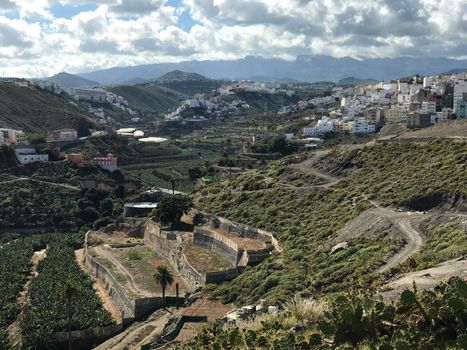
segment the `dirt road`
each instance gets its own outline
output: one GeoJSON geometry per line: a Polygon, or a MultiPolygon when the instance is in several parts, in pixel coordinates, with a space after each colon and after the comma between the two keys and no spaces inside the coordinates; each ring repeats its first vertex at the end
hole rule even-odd
{"type": "Polygon", "coordinates": [[[415,281],[418,290],[426,290],[431,289],[441,282],[447,280],[453,276],[457,276],[467,281],[467,259],[463,259],[456,259],[444,262],[432,268],[408,273],[400,276],[400,277],[384,286],[383,291],[379,294],[386,299],[391,299],[398,298],[401,293],[406,289],[412,289],[415,281]]]}

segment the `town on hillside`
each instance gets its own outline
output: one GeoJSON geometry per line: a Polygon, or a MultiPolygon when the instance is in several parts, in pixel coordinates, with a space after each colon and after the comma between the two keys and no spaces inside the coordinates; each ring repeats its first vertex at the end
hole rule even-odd
{"type": "Polygon", "coordinates": [[[381,1],[293,0],[287,1],[91,0],[1,0],[0,13],[0,350],[439,350],[467,350],[467,110],[466,1],[381,1]]]}

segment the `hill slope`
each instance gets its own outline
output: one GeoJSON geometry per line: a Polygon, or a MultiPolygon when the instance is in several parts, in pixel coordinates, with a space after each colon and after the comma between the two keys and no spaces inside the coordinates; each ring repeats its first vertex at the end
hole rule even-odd
{"type": "Polygon", "coordinates": [[[64,72],[62,72],[46,79],[48,81],[53,82],[57,84],[63,88],[77,88],[87,86],[96,86],[100,85],[98,82],[90,80],[74,75],[64,72]]]}
{"type": "Polygon", "coordinates": [[[64,128],[76,128],[80,137],[89,134],[89,129],[94,127],[93,123],[84,116],[85,110],[78,105],[71,104],[72,101],[66,93],[59,96],[52,93],[35,88],[20,87],[10,84],[2,84],[0,87],[0,126],[21,129],[26,132],[34,132],[44,134],[52,130],[64,128]]]}
{"type": "MultiPolygon", "coordinates": [[[[293,296],[311,297],[352,289],[371,288],[377,287],[384,277],[375,271],[404,246],[405,242],[383,229],[372,235],[360,234],[348,240],[349,248],[335,254],[329,254],[338,237],[338,230],[375,204],[383,207],[396,206],[413,210],[424,210],[443,205],[453,211],[464,211],[467,194],[465,186],[467,147],[466,143],[449,141],[438,141],[422,145],[408,143],[376,145],[364,148],[337,149],[317,160],[314,164],[306,163],[301,171],[308,171],[312,174],[329,173],[342,179],[331,186],[301,186],[295,183],[282,184],[281,174],[290,168],[283,161],[272,164],[265,169],[249,173],[205,188],[199,194],[197,205],[201,210],[217,214],[227,218],[274,232],[285,251],[278,257],[273,256],[256,267],[248,270],[231,282],[221,285],[215,293],[223,302],[235,302],[243,306],[266,297],[271,303],[288,300],[293,296]],[[319,166],[318,172],[312,169],[319,166]]],[[[445,234],[444,245],[452,244],[449,259],[464,253],[459,247],[467,247],[466,234],[462,244],[450,242],[450,228],[445,234]]],[[[424,264],[433,263],[433,258],[426,254],[424,264]]],[[[427,230],[425,237],[431,236],[427,230]]]]}
{"type": "Polygon", "coordinates": [[[152,84],[143,84],[145,85],[125,86],[115,86],[109,90],[125,98],[133,108],[145,112],[165,113],[169,109],[177,107],[180,103],[180,101],[188,97],[179,92],[163,87],[152,84]]]}

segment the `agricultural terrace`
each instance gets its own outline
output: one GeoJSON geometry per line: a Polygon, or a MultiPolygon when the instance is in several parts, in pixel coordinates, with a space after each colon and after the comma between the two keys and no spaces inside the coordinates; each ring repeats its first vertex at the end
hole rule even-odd
{"type": "Polygon", "coordinates": [[[79,295],[72,305],[73,316],[71,326],[72,331],[108,325],[115,323],[109,313],[103,308],[100,300],[95,292],[92,280],[79,267],[75,259],[74,249],[82,246],[83,238],[82,234],[67,234],[63,233],[28,236],[16,238],[0,246],[0,300],[3,307],[0,311],[0,349],[9,349],[8,338],[8,326],[15,322],[19,324],[23,344],[29,348],[39,348],[51,343],[54,333],[68,330],[68,315],[63,306],[63,302],[60,295],[62,286],[68,281],[79,286],[79,295]],[[30,272],[33,252],[48,247],[44,259],[40,261],[37,267],[37,275],[32,275],[26,299],[18,297],[30,272]],[[20,311],[24,310],[19,319],[20,311]]]}

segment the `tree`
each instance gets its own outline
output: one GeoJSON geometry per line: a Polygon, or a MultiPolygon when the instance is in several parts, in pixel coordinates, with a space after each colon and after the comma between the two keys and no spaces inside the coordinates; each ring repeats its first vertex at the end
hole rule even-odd
{"type": "Polygon", "coordinates": [[[44,136],[40,134],[36,133],[32,133],[27,136],[27,141],[32,144],[35,145],[41,144],[46,142],[46,140],[44,136]]]}
{"type": "Polygon", "coordinates": [[[171,178],[170,181],[172,192],[173,195],[175,195],[176,180],[173,178],[171,178]]]}
{"type": "Polygon", "coordinates": [[[165,294],[167,286],[171,286],[174,282],[174,278],[173,274],[167,265],[161,265],[157,267],[156,272],[154,275],[154,280],[155,278],[156,283],[160,284],[162,291],[163,302],[164,308],[166,305],[166,299],[165,294]]]}
{"type": "Polygon", "coordinates": [[[155,211],[155,217],[160,223],[165,225],[169,224],[173,226],[179,224],[182,216],[188,212],[192,208],[193,204],[191,198],[187,196],[167,196],[162,198],[155,211]]]}
{"type": "Polygon", "coordinates": [[[68,319],[67,317],[68,340],[68,349],[70,350],[72,349],[71,336],[71,330],[73,311],[73,304],[81,297],[82,291],[80,287],[73,280],[67,280],[61,285],[59,294],[61,301],[67,303],[67,313],[68,319]]]}

